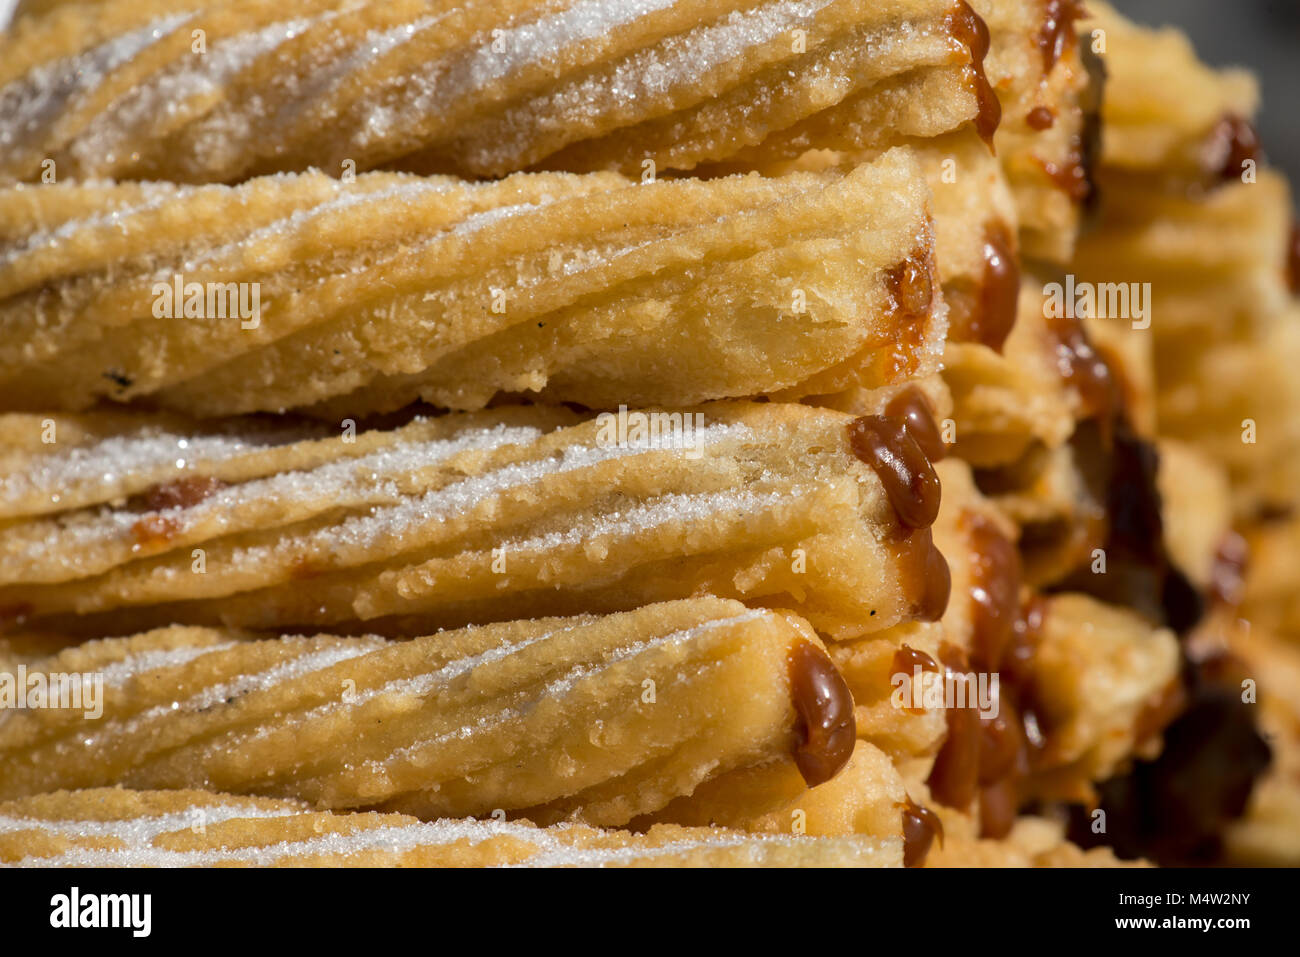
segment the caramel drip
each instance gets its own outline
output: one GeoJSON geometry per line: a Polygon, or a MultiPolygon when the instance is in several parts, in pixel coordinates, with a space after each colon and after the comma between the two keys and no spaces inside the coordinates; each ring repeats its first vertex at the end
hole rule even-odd
{"type": "Polygon", "coordinates": [[[1116,386],[1109,366],[1093,346],[1080,319],[1057,317],[1048,320],[1048,327],[1054,339],[1054,348],[1057,367],[1064,381],[1077,392],[1083,405],[1083,418],[1093,417],[1108,420],[1113,416],[1118,399],[1116,386]]]}
{"type": "Polygon", "coordinates": [[[1057,62],[1061,60],[1067,51],[1077,44],[1077,35],[1074,25],[1075,21],[1084,17],[1085,12],[1079,0],[1048,0],[1045,9],[1045,17],[1036,37],[1036,42],[1043,56],[1045,73],[1050,73],[1057,62]]]}
{"type": "Polygon", "coordinates": [[[941,461],[946,455],[947,447],[943,439],[929,402],[924,393],[917,386],[909,386],[888,402],[885,411],[886,417],[901,421],[907,433],[911,436],[931,462],[941,461]]]}
{"type": "Polygon", "coordinates": [[[912,320],[928,317],[933,306],[933,287],[928,264],[924,257],[911,256],[887,271],[887,282],[896,313],[906,319],[912,320]]]}
{"type": "Polygon", "coordinates": [[[227,484],[214,477],[204,476],[188,476],[170,482],[154,485],[141,494],[135,504],[141,509],[147,511],[161,511],[174,508],[187,508],[198,504],[227,484]]]}
{"type": "Polygon", "coordinates": [[[985,838],[998,839],[1005,837],[1011,831],[1019,810],[1020,798],[1018,782],[1013,777],[1006,777],[996,783],[980,789],[980,835],[985,838]]]}
{"type": "MultiPolygon", "coordinates": [[[[905,675],[910,682],[918,669],[922,672],[942,672],[941,666],[929,655],[913,648],[904,643],[894,654],[891,661],[891,677],[898,675],[905,675]]],[[[925,709],[909,706],[902,709],[912,715],[924,714],[925,709]]]]}
{"type": "Polygon", "coordinates": [[[926,621],[939,621],[946,611],[950,599],[951,587],[951,572],[946,560],[937,547],[931,542],[925,561],[925,587],[915,612],[917,620],[926,621]]]}
{"type": "Polygon", "coordinates": [[[939,479],[921,445],[902,422],[882,415],[870,415],[857,418],[848,425],[850,446],[857,457],[872,468],[882,482],[887,496],[901,524],[912,529],[928,528],[937,517],[941,492],[939,479]]]}
{"type": "Polygon", "coordinates": [[[934,260],[929,252],[917,252],[887,271],[885,277],[890,303],[890,315],[895,327],[894,337],[896,344],[889,373],[894,380],[913,377],[917,369],[920,347],[925,339],[926,325],[932,314],[934,306],[934,260]]]}
{"type": "Polygon", "coordinates": [[[139,546],[156,547],[168,544],[180,530],[183,524],[176,518],[157,514],[145,516],[133,523],[130,531],[134,543],[139,546]]]}
{"type": "Polygon", "coordinates": [[[798,742],[793,757],[807,785],[814,787],[833,778],[850,759],[856,740],[856,725],[852,695],[846,682],[826,653],[811,642],[801,641],[790,652],[788,662],[792,701],[797,717],[798,742]]]}
{"type": "Polygon", "coordinates": [[[934,544],[931,529],[916,530],[889,545],[900,570],[903,591],[911,603],[910,614],[915,621],[939,621],[947,608],[951,587],[951,575],[946,560],[934,544]]]}
{"type": "Polygon", "coordinates": [[[976,512],[965,512],[963,522],[973,561],[971,570],[972,664],[977,671],[995,672],[1000,668],[1005,653],[1012,641],[1016,622],[1021,612],[1020,591],[1022,574],[1019,554],[1013,542],[1003,534],[991,520],[976,512]]]}
{"type": "Polygon", "coordinates": [[[970,588],[972,637],[970,658],[952,646],[946,646],[942,656],[949,671],[999,674],[997,716],[983,717],[975,707],[948,710],[948,735],[932,770],[929,785],[939,803],[965,809],[979,796],[982,836],[1004,837],[1012,825],[1022,800],[1022,784],[1032,769],[1039,745],[1026,722],[1038,723],[1032,707],[1034,657],[1044,614],[1042,600],[1021,601],[1022,567],[1016,546],[985,515],[967,511],[960,519],[973,557],[970,588]]]}
{"type": "Polygon", "coordinates": [[[986,75],[984,62],[990,48],[990,34],[986,23],[965,0],[960,0],[955,9],[945,20],[945,25],[952,36],[969,49],[972,63],[966,70],[966,80],[977,101],[977,114],[974,120],[975,131],[987,145],[992,149],[993,139],[1001,120],[1001,105],[986,75]]]}
{"type": "Polygon", "coordinates": [[[1001,702],[997,717],[981,721],[981,731],[979,755],[979,782],[982,787],[988,788],[1015,776],[1022,768],[1022,758],[1026,741],[1021,718],[1014,707],[1008,702],[1001,702]]]}
{"type": "Polygon", "coordinates": [[[1005,224],[999,221],[987,226],[983,244],[984,267],[976,308],[970,319],[969,333],[971,338],[1000,353],[1016,322],[1021,276],[1014,238],[1005,224]]]}
{"type": "Polygon", "coordinates": [[[1258,162],[1261,155],[1261,144],[1257,130],[1249,120],[1234,114],[1230,114],[1223,117],[1210,135],[1211,148],[1210,153],[1214,156],[1223,155],[1223,161],[1219,168],[1207,170],[1210,175],[1224,182],[1239,180],[1243,172],[1243,165],[1250,161],[1258,162]]]}
{"type": "Polygon", "coordinates": [[[922,866],[936,837],[942,847],[944,836],[942,820],[931,809],[916,804],[909,796],[907,801],[899,805],[902,812],[902,826],[904,841],[904,867],[913,868],[922,866]]]}
{"type": "Polygon", "coordinates": [[[918,666],[922,671],[941,672],[941,666],[928,654],[913,648],[905,643],[894,652],[891,664],[891,674],[903,674],[912,675],[918,666]]]}
{"type": "Polygon", "coordinates": [[[1056,116],[1053,110],[1046,106],[1039,106],[1034,108],[1025,116],[1025,124],[1035,131],[1043,131],[1049,129],[1055,124],[1056,116]]]}
{"type": "MultiPolygon", "coordinates": [[[[971,708],[953,708],[947,712],[947,736],[937,756],[927,782],[935,800],[946,806],[961,809],[967,808],[976,797],[979,778],[979,765],[981,745],[981,730],[978,712],[971,708]]],[[[957,647],[946,642],[941,646],[940,657],[947,671],[961,673],[968,672],[968,664],[965,654],[957,647]]]]}

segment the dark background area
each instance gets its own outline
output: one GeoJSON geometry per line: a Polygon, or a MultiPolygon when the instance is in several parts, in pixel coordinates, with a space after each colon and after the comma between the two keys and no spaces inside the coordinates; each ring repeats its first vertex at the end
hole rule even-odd
{"type": "Polygon", "coordinates": [[[1288,173],[1294,189],[1300,182],[1300,0],[1111,0],[1128,17],[1148,25],[1176,25],[1188,33],[1202,60],[1217,66],[1244,66],[1259,76],[1263,105],[1257,122],[1268,160],[1288,173]]]}

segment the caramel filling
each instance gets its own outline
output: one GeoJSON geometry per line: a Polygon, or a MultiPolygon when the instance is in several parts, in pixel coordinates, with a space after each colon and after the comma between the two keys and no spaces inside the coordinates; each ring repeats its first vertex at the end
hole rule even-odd
{"type": "Polygon", "coordinates": [[[161,511],[173,508],[187,508],[198,504],[227,484],[214,477],[206,476],[188,476],[170,482],[154,485],[141,494],[133,504],[145,511],[161,511]]]}
{"type": "Polygon", "coordinates": [[[847,684],[825,652],[810,642],[802,641],[789,652],[789,677],[793,703],[798,719],[797,727],[799,742],[793,755],[796,765],[807,784],[812,788],[833,778],[849,760],[856,742],[856,725],[852,695],[847,684]]]}
{"type": "Polygon", "coordinates": [[[1117,388],[1109,366],[1099,352],[1094,348],[1080,319],[1054,318],[1047,321],[1052,337],[1057,368],[1062,378],[1078,395],[1083,406],[1083,418],[1111,419],[1118,401],[1117,388]]]}
{"type": "Polygon", "coordinates": [[[978,796],[982,836],[999,838],[1009,832],[1022,801],[1022,784],[1033,768],[1042,744],[1032,703],[1033,659],[1044,613],[1041,602],[1021,603],[1022,567],[1016,546],[987,518],[975,512],[965,512],[961,522],[974,557],[970,588],[972,631],[972,649],[969,659],[957,648],[946,644],[941,655],[948,670],[960,673],[973,671],[999,675],[997,716],[984,718],[975,707],[948,711],[948,734],[928,781],[935,799],[947,806],[966,809],[978,796]]]}
{"type": "Polygon", "coordinates": [[[902,421],[881,415],[869,415],[857,418],[848,426],[850,445],[855,455],[872,468],[882,482],[887,496],[901,524],[910,529],[924,529],[932,525],[938,513],[941,491],[939,479],[921,445],[902,421]]]}
{"type": "Polygon", "coordinates": [[[1085,14],[1082,3],[1077,0],[1048,0],[1045,6],[1045,16],[1036,37],[1036,43],[1043,56],[1044,72],[1049,73],[1068,51],[1077,44],[1077,35],[1074,24],[1076,20],[1083,18],[1085,14]]]}
{"type": "Polygon", "coordinates": [[[905,804],[901,804],[904,845],[904,867],[911,868],[919,867],[923,864],[936,837],[942,847],[944,835],[942,822],[938,816],[928,808],[915,804],[909,797],[905,804]]]}
{"type": "MultiPolygon", "coordinates": [[[[938,673],[942,671],[941,667],[930,655],[912,648],[904,643],[894,654],[891,661],[891,675],[905,674],[910,680],[918,668],[923,672],[933,672],[938,673]]],[[[924,714],[925,708],[907,706],[903,710],[910,714],[917,715],[924,714]]]]}
{"type": "Polygon", "coordinates": [[[888,373],[892,379],[909,378],[917,371],[920,345],[925,341],[926,326],[932,314],[934,303],[933,257],[928,251],[915,253],[887,271],[885,278],[887,290],[891,300],[890,313],[896,324],[894,339],[896,347],[892,356],[888,373]]]}
{"type": "Polygon", "coordinates": [[[1004,223],[996,222],[987,228],[983,246],[984,267],[975,314],[971,318],[970,333],[973,340],[980,342],[1000,353],[1016,321],[1021,276],[1012,235],[1004,223]]]}
{"type": "Polygon", "coordinates": [[[886,416],[901,421],[908,432],[931,462],[941,461],[947,455],[947,447],[942,437],[928,400],[920,389],[915,386],[909,386],[903,390],[888,403],[885,409],[886,416]]]}
{"type": "Polygon", "coordinates": [[[993,139],[1001,120],[1001,105],[986,75],[984,62],[990,48],[990,35],[986,23],[964,0],[960,0],[953,12],[946,18],[945,25],[951,34],[969,50],[972,60],[971,66],[967,68],[967,82],[977,101],[977,112],[974,122],[975,131],[987,145],[992,149],[993,139]]]}
{"type": "Polygon", "coordinates": [[[1025,124],[1035,131],[1043,131],[1049,129],[1054,125],[1056,117],[1054,112],[1047,106],[1038,106],[1031,110],[1025,117],[1025,124]]]}
{"type": "Polygon", "coordinates": [[[1240,179],[1246,163],[1259,160],[1261,155],[1261,145],[1258,133],[1251,121],[1239,116],[1230,114],[1223,117],[1210,135],[1210,155],[1216,158],[1223,157],[1219,167],[1206,170],[1210,175],[1224,182],[1240,179]]]}

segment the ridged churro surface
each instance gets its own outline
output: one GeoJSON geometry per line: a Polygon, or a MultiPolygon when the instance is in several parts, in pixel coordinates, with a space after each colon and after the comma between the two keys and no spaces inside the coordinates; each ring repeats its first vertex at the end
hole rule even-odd
{"type": "Polygon", "coordinates": [[[208,415],[305,408],[337,418],[393,409],[419,399],[447,408],[477,409],[503,393],[597,408],[676,404],[780,392],[792,398],[895,383],[935,371],[945,328],[923,178],[913,156],[898,150],[850,173],[634,183],[612,174],[535,174],[481,184],[376,173],[344,183],[315,173],[256,179],[236,188],[65,184],[0,190],[0,319],[7,333],[0,354],[0,408],[77,409],[107,398],[208,415]]]}
{"type": "Polygon", "coordinates": [[[825,116],[848,117],[860,103],[897,103],[900,89],[912,93],[908,112],[887,114],[884,127],[855,126],[860,138],[881,146],[922,131],[951,129],[981,112],[992,96],[963,27],[970,9],[954,0],[726,0],[704,5],[676,0],[622,3],[605,0],[478,2],[343,2],[339,0],[240,0],[224,3],[119,0],[64,8],[46,16],[22,18],[0,48],[0,102],[12,119],[0,135],[0,177],[35,180],[49,158],[61,176],[231,182],[261,173],[317,166],[330,173],[392,167],[493,177],[526,168],[572,169],[681,170],[719,161],[825,116]]]}
{"type": "Polygon", "coordinates": [[[616,825],[657,809],[718,773],[782,758],[815,785],[827,780],[848,760],[854,741],[852,699],[806,622],[716,599],[699,599],[603,618],[543,619],[443,633],[401,642],[328,636],[259,640],[245,634],[175,627],[133,637],[92,642],[29,665],[28,674],[100,676],[103,698],[99,717],[72,710],[34,710],[8,714],[0,727],[5,773],[0,793],[11,798],[60,789],[122,784],[144,788],[196,788],[302,799],[324,809],[388,805],[428,818],[525,811],[531,820],[575,819],[616,825]]]}
{"type": "Polygon", "coordinates": [[[756,835],[716,828],[684,828],[661,824],[645,834],[600,830],[575,824],[542,829],[525,823],[455,819],[424,822],[399,814],[316,812],[299,802],[188,791],[132,791],[121,789],[95,789],[76,792],[61,792],[0,804],[0,866],[71,867],[679,867],[871,867],[900,866],[901,842],[861,838],[827,838],[756,835]]]}

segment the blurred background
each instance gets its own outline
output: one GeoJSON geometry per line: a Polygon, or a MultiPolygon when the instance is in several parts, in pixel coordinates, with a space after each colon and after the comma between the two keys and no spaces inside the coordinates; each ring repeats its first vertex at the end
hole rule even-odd
{"type": "Polygon", "coordinates": [[[1201,58],[1216,66],[1247,66],[1259,76],[1262,94],[1262,110],[1257,124],[1268,160],[1286,171],[1293,184],[1300,183],[1300,0],[1111,0],[1115,6],[1132,19],[1153,26],[1173,23],[1189,34],[1201,58]]]}

